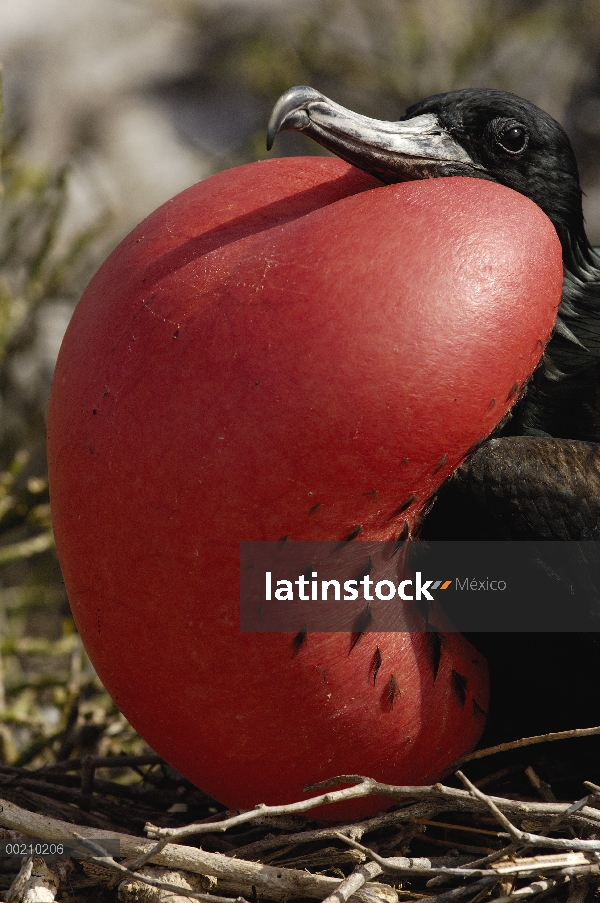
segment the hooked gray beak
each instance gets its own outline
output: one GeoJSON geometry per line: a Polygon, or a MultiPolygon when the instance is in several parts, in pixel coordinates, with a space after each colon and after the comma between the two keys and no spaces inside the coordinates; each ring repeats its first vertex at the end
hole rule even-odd
{"type": "Polygon", "coordinates": [[[344,160],[388,183],[441,176],[477,174],[483,170],[440,124],[436,116],[429,113],[394,122],[376,120],[353,112],[334,102],[310,87],[298,86],[290,89],[277,100],[269,121],[267,135],[267,149],[270,150],[277,134],[282,131],[291,130],[302,132],[344,160]]]}

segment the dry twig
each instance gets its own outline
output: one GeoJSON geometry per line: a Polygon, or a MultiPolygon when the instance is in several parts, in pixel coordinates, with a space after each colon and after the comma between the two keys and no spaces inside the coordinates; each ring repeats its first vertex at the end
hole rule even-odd
{"type": "MultiPolygon", "coordinates": [[[[160,851],[154,851],[157,845],[132,835],[80,827],[74,830],[73,825],[66,822],[48,818],[18,807],[1,799],[0,824],[28,835],[46,840],[65,839],[71,837],[90,839],[99,843],[103,840],[119,840],[122,856],[135,860],[127,869],[106,859],[97,860],[104,865],[115,865],[129,877],[137,877],[133,871],[139,867],[140,857],[151,860],[154,864],[217,878],[219,889],[226,893],[248,897],[258,896],[283,902],[291,897],[309,897],[323,899],[335,891],[341,883],[339,879],[286,868],[276,868],[208,852],[192,847],[163,842],[160,851]]],[[[390,886],[371,883],[356,892],[357,900],[371,903],[376,896],[385,903],[396,903],[397,895],[390,886]]]]}
{"type": "Polygon", "coordinates": [[[528,746],[563,740],[583,738],[600,734],[600,725],[595,727],[576,729],[533,736],[500,744],[495,746],[477,750],[469,754],[456,759],[452,764],[451,768],[459,768],[470,762],[501,753],[523,748],[528,746]]]}

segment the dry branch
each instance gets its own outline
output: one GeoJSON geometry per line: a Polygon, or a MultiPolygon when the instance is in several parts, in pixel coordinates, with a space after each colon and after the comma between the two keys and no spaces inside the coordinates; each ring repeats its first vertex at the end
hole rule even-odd
{"type": "Polygon", "coordinates": [[[470,762],[501,753],[543,743],[594,736],[600,734],[600,725],[588,728],[574,729],[566,731],[548,733],[543,735],[537,735],[516,740],[477,750],[469,754],[456,759],[452,764],[451,768],[458,768],[470,762]]]}
{"type": "MultiPolygon", "coordinates": [[[[343,783],[354,784],[339,791],[333,791],[292,804],[277,806],[260,805],[255,808],[215,822],[189,825],[174,829],[160,828],[152,824],[146,824],[147,835],[164,843],[176,839],[208,833],[223,832],[250,822],[258,817],[287,815],[310,811],[314,808],[373,795],[386,797],[407,803],[405,807],[396,811],[393,816],[397,822],[405,822],[424,817],[424,809],[430,814],[446,811],[481,812],[488,808],[487,802],[474,796],[467,790],[449,787],[438,783],[430,786],[399,786],[383,784],[367,777],[346,775],[334,778],[317,786],[304,788],[308,791],[343,783]],[[412,800],[420,800],[426,804],[412,805],[412,800]]],[[[581,823],[583,819],[596,830],[600,829],[600,810],[587,806],[587,801],[594,798],[594,793],[585,798],[584,805],[576,804],[577,811],[570,804],[562,803],[524,802],[498,797],[487,797],[505,814],[517,818],[534,817],[551,820],[557,818],[574,819],[573,824],[581,823]]]]}
{"type": "MultiPolygon", "coordinates": [[[[99,842],[103,840],[120,841],[121,856],[134,860],[152,853],[151,862],[157,865],[217,878],[219,892],[252,898],[256,895],[272,900],[285,901],[292,897],[308,897],[322,899],[334,893],[342,882],[338,879],[285,868],[278,868],[232,858],[216,853],[211,853],[192,847],[169,843],[159,853],[153,853],[156,844],[131,835],[77,826],[76,830],[72,824],[43,816],[20,808],[0,798],[0,825],[43,840],[62,840],[81,837],[99,842]]],[[[370,882],[355,893],[355,899],[364,903],[372,903],[375,896],[385,903],[396,903],[397,895],[391,886],[370,882]]]]}

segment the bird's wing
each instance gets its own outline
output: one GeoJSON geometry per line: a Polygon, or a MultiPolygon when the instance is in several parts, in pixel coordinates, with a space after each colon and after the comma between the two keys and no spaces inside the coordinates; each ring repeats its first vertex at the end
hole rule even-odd
{"type": "MultiPolygon", "coordinates": [[[[435,540],[530,540],[510,544],[518,570],[534,587],[526,607],[538,612],[539,632],[507,632],[466,633],[467,638],[488,660],[493,693],[489,723],[481,743],[488,746],[516,737],[599,723],[584,687],[595,685],[600,644],[600,577],[599,544],[585,541],[600,539],[600,444],[570,440],[510,435],[485,442],[444,485],[422,529],[423,538],[435,540]],[[560,620],[567,628],[553,631],[546,614],[551,602],[555,610],[569,613],[560,620]],[[570,632],[569,622],[585,623],[584,632],[570,632]],[[572,540],[557,543],[545,540],[572,540]]],[[[481,602],[502,606],[505,600],[484,598],[481,602]]]]}
{"type": "Polygon", "coordinates": [[[524,436],[509,436],[486,441],[443,485],[423,527],[422,536],[429,539],[516,540],[569,540],[584,541],[600,539],[600,445],[591,442],[524,436]]]}

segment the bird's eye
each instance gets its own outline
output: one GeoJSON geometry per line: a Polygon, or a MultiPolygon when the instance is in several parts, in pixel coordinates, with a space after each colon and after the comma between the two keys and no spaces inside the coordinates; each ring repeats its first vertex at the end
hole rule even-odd
{"type": "Polygon", "coordinates": [[[518,125],[508,127],[498,135],[498,142],[503,149],[511,153],[519,153],[525,148],[528,138],[525,127],[518,125]]]}

